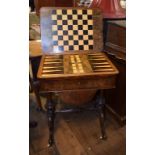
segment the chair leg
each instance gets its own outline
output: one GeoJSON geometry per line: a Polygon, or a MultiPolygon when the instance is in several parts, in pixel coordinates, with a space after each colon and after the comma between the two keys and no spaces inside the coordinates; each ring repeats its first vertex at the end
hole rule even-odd
{"type": "Polygon", "coordinates": [[[101,132],[102,136],[100,138],[104,140],[107,139],[105,128],[105,120],[106,116],[105,109],[105,104],[103,96],[103,90],[100,90],[100,94],[99,105],[98,110],[99,108],[99,117],[101,132]]]}
{"type": "Polygon", "coordinates": [[[48,120],[49,134],[48,146],[50,147],[53,146],[54,142],[54,124],[55,116],[55,112],[56,102],[55,104],[52,100],[52,94],[48,94],[47,103],[47,114],[48,120]]]}

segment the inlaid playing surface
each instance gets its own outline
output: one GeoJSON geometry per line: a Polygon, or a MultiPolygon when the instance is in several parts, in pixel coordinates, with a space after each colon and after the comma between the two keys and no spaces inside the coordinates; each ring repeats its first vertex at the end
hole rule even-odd
{"type": "Polygon", "coordinates": [[[42,8],[41,11],[41,36],[43,51],[45,53],[59,53],[65,51],[86,51],[101,50],[103,46],[102,33],[102,23],[102,19],[100,16],[99,10],[88,9],[84,8],[42,8]]]}
{"type": "Polygon", "coordinates": [[[94,52],[96,53],[79,53],[71,54],[51,55],[45,55],[42,57],[41,64],[39,70],[39,78],[46,78],[59,77],[57,78],[64,76],[76,76],[85,75],[104,74],[113,74],[117,72],[117,70],[115,67],[109,60],[104,53],[98,52],[94,52]]]}
{"type": "Polygon", "coordinates": [[[54,51],[58,51],[81,50],[92,50],[93,48],[93,22],[92,18],[93,10],[89,9],[88,10],[76,9],[57,9],[51,11],[51,16],[52,24],[51,22],[52,40],[52,46],[54,51]]]}

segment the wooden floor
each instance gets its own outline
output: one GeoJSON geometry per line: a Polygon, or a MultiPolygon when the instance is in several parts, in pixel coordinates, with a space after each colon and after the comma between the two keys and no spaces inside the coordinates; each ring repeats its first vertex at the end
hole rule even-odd
{"type": "MultiPolygon", "coordinates": [[[[53,148],[48,148],[47,144],[48,138],[48,129],[47,125],[46,112],[40,112],[36,110],[36,106],[35,99],[32,93],[30,96],[30,121],[35,119],[38,123],[38,126],[35,128],[30,128],[29,137],[30,135],[30,155],[126,155],[126,130],[125,126],[121,128],[114,119],[109,115],[107,115],[106,130],[108,137],[107,141],[103,141],[99,139],[100,135],[100,130],[99,121],[97,117],[97,112],[89,112],[57,114],[56,120],[55,133],[55,140],[56,146],[53,148]]],[[[43,101],[44,103],[44,98],[43,101]]]]}

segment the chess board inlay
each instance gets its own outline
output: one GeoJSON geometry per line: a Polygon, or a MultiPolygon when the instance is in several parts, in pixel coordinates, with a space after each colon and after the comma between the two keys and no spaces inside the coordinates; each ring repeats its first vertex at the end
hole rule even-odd
{"type": "Polygon", "coordinates": [[[51,10],[51,23],[52,39],[52,47],[53,51],[70,51],[75,50],[73,51],[84,50],[93,50],[93,43],[94,45],[93,36],[93,20],[92,16],[93,14],[93,10],[89,9],[84,10],[80,9],[55,9],[51,10]]]}

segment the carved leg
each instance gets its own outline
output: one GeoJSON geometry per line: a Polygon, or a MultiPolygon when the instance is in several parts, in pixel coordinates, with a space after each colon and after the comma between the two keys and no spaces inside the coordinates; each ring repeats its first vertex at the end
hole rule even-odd
{"type": "Polygon", "coordinates": [[[52,94],[50,94],[48,95],[47,106],[47,112],[48,120],[49,134],[49,141],[48,139],[49,147],[51,147],[54,143],[54,126],[55,112],[56,103],[52,102],[52,94]]]}
{"type": "Polygon", "coordinates": [[[103,96],[103,90],[100,90],[100,94],[99,105],[99,118],[100,122],[101,132],[102,136],[99,138],[106,140],[104,139],[108,139],[107,138],[105,130],[105,104],[103,96]]]}

